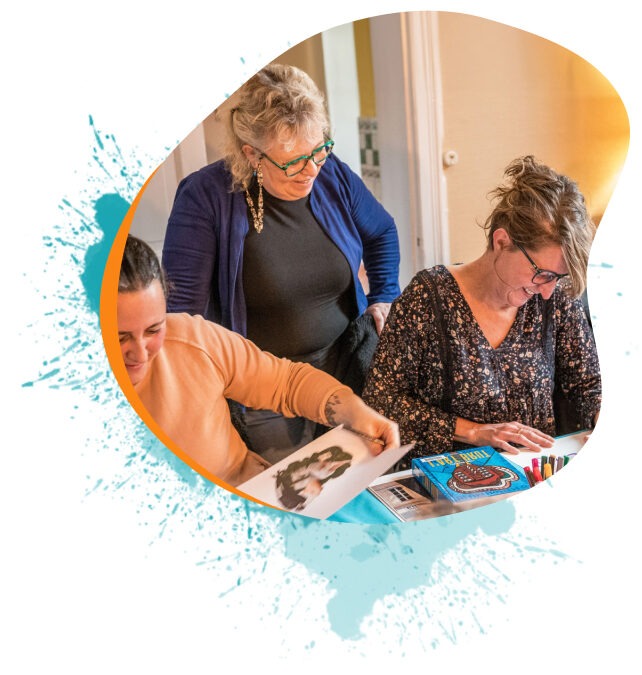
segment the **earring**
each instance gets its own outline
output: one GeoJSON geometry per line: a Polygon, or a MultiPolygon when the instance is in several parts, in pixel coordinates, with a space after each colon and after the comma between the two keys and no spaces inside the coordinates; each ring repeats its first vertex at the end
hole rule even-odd
{"type": "Polygon", "coordinates": [[[247,203],[252,215],[254,227],[257,233],[261,232],[263,228],[263,215],[264,211],[263,204],[263,177],[261,165],[261,161],[260,159],[254,173],[259,187],[258,196],[258,210],[255,209],[254,204],[250,195],[249,190],[246,189],[245,194],[247,203]]]}

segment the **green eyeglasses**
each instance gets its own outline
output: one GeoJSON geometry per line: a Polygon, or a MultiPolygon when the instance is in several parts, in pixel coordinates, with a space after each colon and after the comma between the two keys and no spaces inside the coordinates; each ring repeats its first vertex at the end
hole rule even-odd
{"type": "Polygon", "coordinates": [[[521,251],[530,263],[535,273],[531,280],[534,285],[543,285],[555,281],[555,282],[563,278],[568,276],[568,273],[562,274],[547,270],[543,270],[537,266],[537,265],[526,251],[523,246],[514,242],[516,247],[521,251]]]}
{"type": "Polygon", "coordinates": [[[312,151],[310,155],[304,155],[294,159],[282,165],[270,158],[266,153],[259,151],[262,155],[275,166],[283,171],[287,177],[292,177],[298,174],[304,170],[310,160],[317,166],[321,166],[327,159],[332,152],[334,145],[334,140],[329,140],[322,145],[312,151]]]}

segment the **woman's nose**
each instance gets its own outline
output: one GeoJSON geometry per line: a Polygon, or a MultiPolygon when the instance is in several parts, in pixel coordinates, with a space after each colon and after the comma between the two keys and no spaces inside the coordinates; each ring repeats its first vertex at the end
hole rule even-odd
{"type": "Polygon", "coordinates": [[[306,164],[302,173],[303,173],[309,176],[316,176],[321,168],[315,164],[310,158],[306,164]]]}
{"type": "Polygon", "coordinates": [[[145,340],[131,340],[129,347],[129,352],[128,356],[137,363],[143,363],[147,361],[148,357],[145,340]]]}
{"type": "Polygon", "coordinates": [[[552,295],[555,290],[556,286],[556,282],[549,282],[551,283],[543,284],[537,287],[537,290],[545,300],[548,300],[552,295]]]}

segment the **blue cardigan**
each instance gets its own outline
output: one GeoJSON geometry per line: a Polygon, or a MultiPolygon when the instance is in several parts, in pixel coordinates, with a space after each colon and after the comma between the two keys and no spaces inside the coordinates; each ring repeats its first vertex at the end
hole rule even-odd
{"type": "MultiPolygon", "coordinates": [[[[231,177],[222,159],[201,169],[183,179],[178,186],[164,241],[162,261],[170,282],[168,311],[200,314],[242,335],[246,336],[246,309],[242,283],[243,245],[249,226],[245,194],[241,191],[231,191],[231,177]]],[[[361,315],[368,305],[378,302],[392,302],[400,293],[398,278],[400,256],[397,230],[394,221],[355,173],[335,156],[331,154],[315,180],[310,197],[311,210],[325,232],[345,255],[352,272],[358,310],[361,315]],[[359,267],[362,259],[368,276],[370,291],[367,298],[358,278],[359,267]]]]}

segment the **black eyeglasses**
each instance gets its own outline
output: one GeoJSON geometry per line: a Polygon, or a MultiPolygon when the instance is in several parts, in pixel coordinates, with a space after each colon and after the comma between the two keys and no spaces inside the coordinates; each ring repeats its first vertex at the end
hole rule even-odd
{"type": "Polygon", "coordinates": [[[328,140],[327,142],[312,151],[310,155],[304,155],[294,159],[282,165],[273,160],[266,154],[261,151],[262,156],[269,160],[271,163],[284,172],[287,177],[292,177],[298,174],[304,170],[310,160],[317,166],[321,166],[327,159],[332,152],[334,145],[334,140],[328,140]]]}
{"type": "Polygon", "coordinates": [[[515,245],[524,255],[530,263],[535,273],[531,280],[534,285],[543,285],[563,278],[568,276],[568,273],[560,274],[547,270],[543,270],[537,266],[537,265],[523,247],[519,244],[515,243],[515,245]]]}

